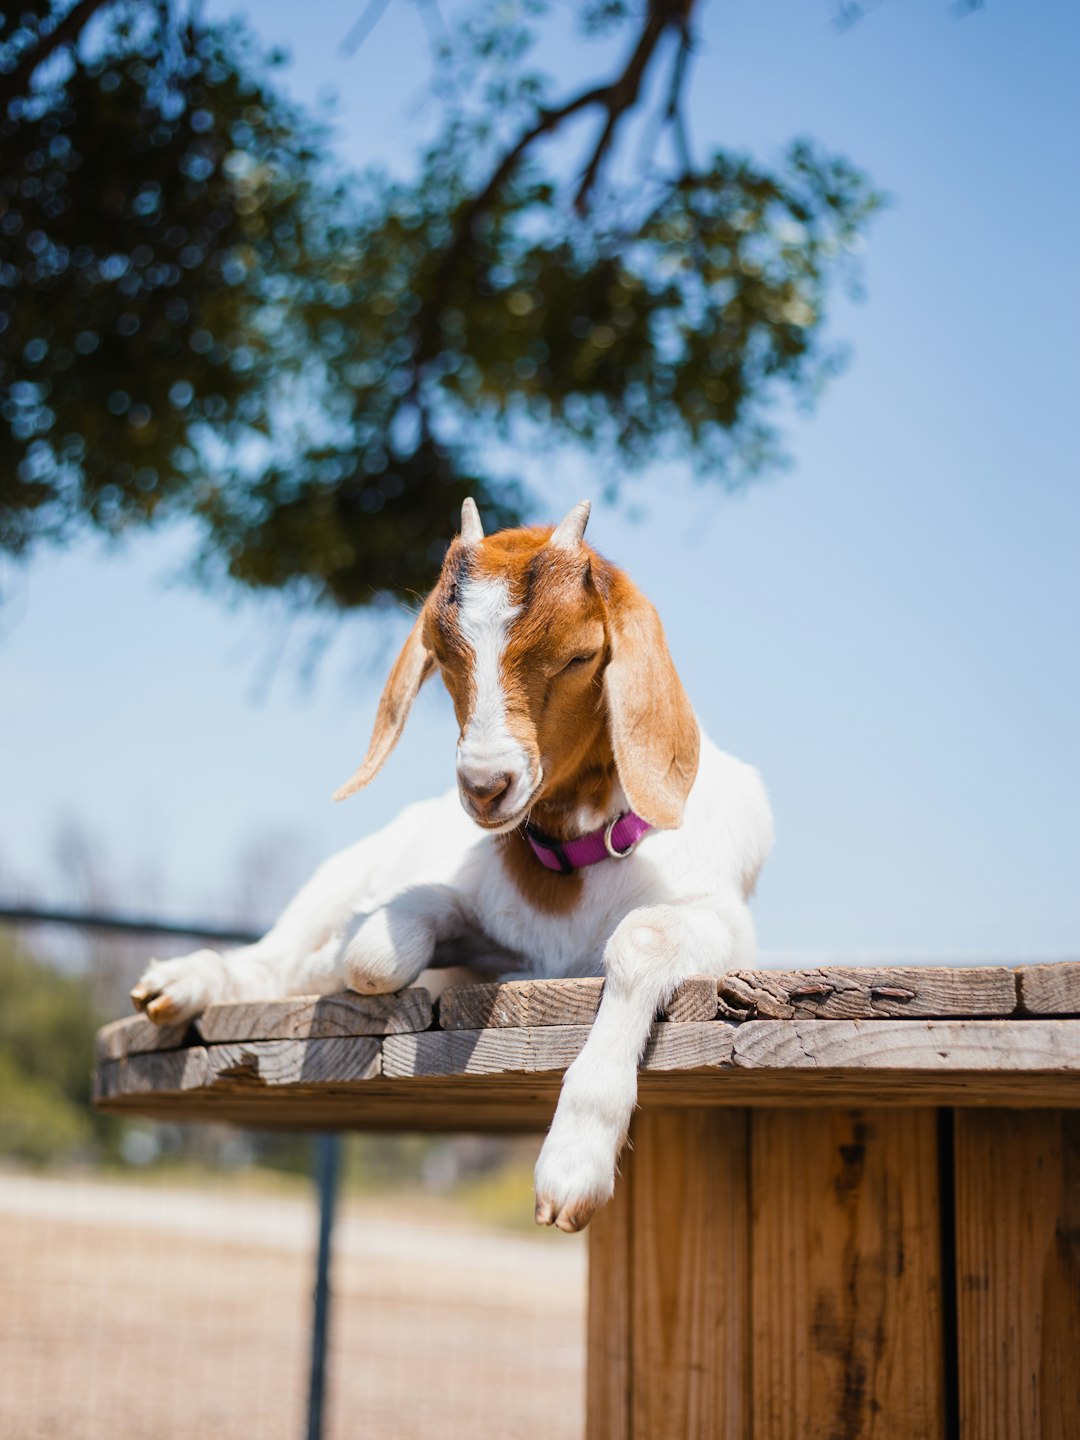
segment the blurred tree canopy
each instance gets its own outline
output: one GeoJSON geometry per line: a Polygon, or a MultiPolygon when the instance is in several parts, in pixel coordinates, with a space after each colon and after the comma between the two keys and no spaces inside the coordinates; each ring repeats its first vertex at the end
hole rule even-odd
{"type": "Polygon", "coordinates": [[[827,296],[835,283],[854,283],[850,256],[879,199],[852,164],[799,141],[771,168],[718,149],[696,163],[683,114],[696,15],[694,0],[581,0],[581,29],[622,53],[610,78],[558,99],[530,59],[548,17],[545,0],[467,11],[438,46],[432,82],[439,118],[409,177],[341,174],[326,129],[275,86],[276,63],[240,24],[208,25],[163,0],[19,0],[0,19],[0,549],[19,556],[90,527],[109,533],[183,516],[198,523],[202,575],[286,591],[301,603],[355,606],[428,585],[470,492],[492,528],[526,515],[536,499],[489,463],[501,440],[519,448],[572,442],[594,456],[612,491],[626,472],[660,455],[686,456],[704,477],[734,486],[776,455],[769,410],[779,398],[810,400],[835,360],[821,334],[827,296]],[[653,158],[627,159],[626,134],[652,105],[653,158]]]}

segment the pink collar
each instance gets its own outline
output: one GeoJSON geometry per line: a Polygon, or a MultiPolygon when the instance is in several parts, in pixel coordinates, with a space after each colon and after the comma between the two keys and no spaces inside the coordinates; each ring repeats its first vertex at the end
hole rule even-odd
{"type": "Polygon", "coordinates": [[[633,812],[627,812],[595,830],[575,839],[561,842],[545,834],[529,824],[525,826],[525,835],[540,863],[550,870],[566,874],[609,858],[624,859],[633,853],[640,841],[653,827],[633,812]]]}

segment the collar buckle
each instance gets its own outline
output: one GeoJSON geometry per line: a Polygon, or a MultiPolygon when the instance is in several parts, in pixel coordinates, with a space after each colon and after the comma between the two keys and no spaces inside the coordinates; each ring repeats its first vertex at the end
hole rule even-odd
{"type": "Polygon", "coordinates": [[[643,837],[639,836],[631,841],[627,848],[621,851],[615,848],[612,837],[614,828],[625,816],[616,816],[605,828],[603,838],[605,849],[611,858],[619,860],[628,858],[635,850],[643,837]]]}

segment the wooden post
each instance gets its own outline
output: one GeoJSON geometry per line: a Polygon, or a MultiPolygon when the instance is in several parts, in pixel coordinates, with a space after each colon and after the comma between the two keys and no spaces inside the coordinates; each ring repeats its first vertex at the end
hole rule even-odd
{"type": "Polygon", "coordinates": [[[859,1112],[774,1109],[727,1111],[663,1108],[639,1113],[632,1134],[634,1145],[612,1204],[595,1219],[591,1233],[587,1440],[834,1440],[936,1440],[943,1432],[942,1330],[935,1115],[931,1110],[859,1112]]]}
{"type": "Polygon", "coordinates": [[[747,1111],[660,1108],[638,1113],[614,1201],[594,1219],[590,1232],[590,1289],[588,1331],[587,1440],[711,1440],[741,1436],[747,1401],[749,1247],[747,1225],[747,1111]]]}
{"type": "Polygon", "coordinates": [[[752,1123],[752,1326],[753,1434],[756,1440],[936,1440],[943,1432],[940,1256],[936,1124],[933,1110],[861,1111],[771,1109],[754,1112],[752,1123]]]}
{"type": "Polygon", "coordinates": [[[964,1440],[1068,1440],[1080,1434],[1080,1115],[1069,1110],[1016,1112],[995,1110],[957,1110],[955,1119],[958,1352],[961,1428],[964,1440]]]}

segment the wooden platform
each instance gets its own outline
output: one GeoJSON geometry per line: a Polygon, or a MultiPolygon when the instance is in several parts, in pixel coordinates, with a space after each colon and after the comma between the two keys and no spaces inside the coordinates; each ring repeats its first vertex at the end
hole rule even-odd
{"type": "MultiPolygon", "coordinates": [[[[613,1200],[590,1227],[587,1440],[1072,1440],[1080,1427],[1080,963],[1015,968],[828,968],[807,972],[741,972],[687,983],[655,1026],[640,1076],[640,1103],[613,1200]]],[[[99,1032],[95,1098],[100,1109],[172,1120],[225,1120],[256,1126],[370,1130],[538,1131],[551,1120],[563,1071],[584,1044],[601,995],[600,980],[474,986],[446,991],[436,1003],[423,989],[375,999],[353,995],[212,1008],[192,1026],[160,1031],[141,1018],[119,1021],[99,1032]]]]}
{"type": "MultiPolygon", "coordinates": [[[[420,988],[389,996],[344,995],[213,1007],[189,1027],[156,1028],[141,1016],[115,1022],[99,1033],[95,1102],[102,1109],[177,1120],[214,1118],[255,1126],[373,1130],[543,1130],[550,1121],[563,1071],[583,1046],[602,991],[600,979],[468,986],[447,990],[436,1003],[420,988]]],[[[1080,963],[1022,968],[832,968],[806,972],[731,972],[719,982],[695,978],[678,991],[655,1030],[641,1069],[641,1106],[990,1104],[1011,1107],[1080,1105],[1080,963]]]]}

